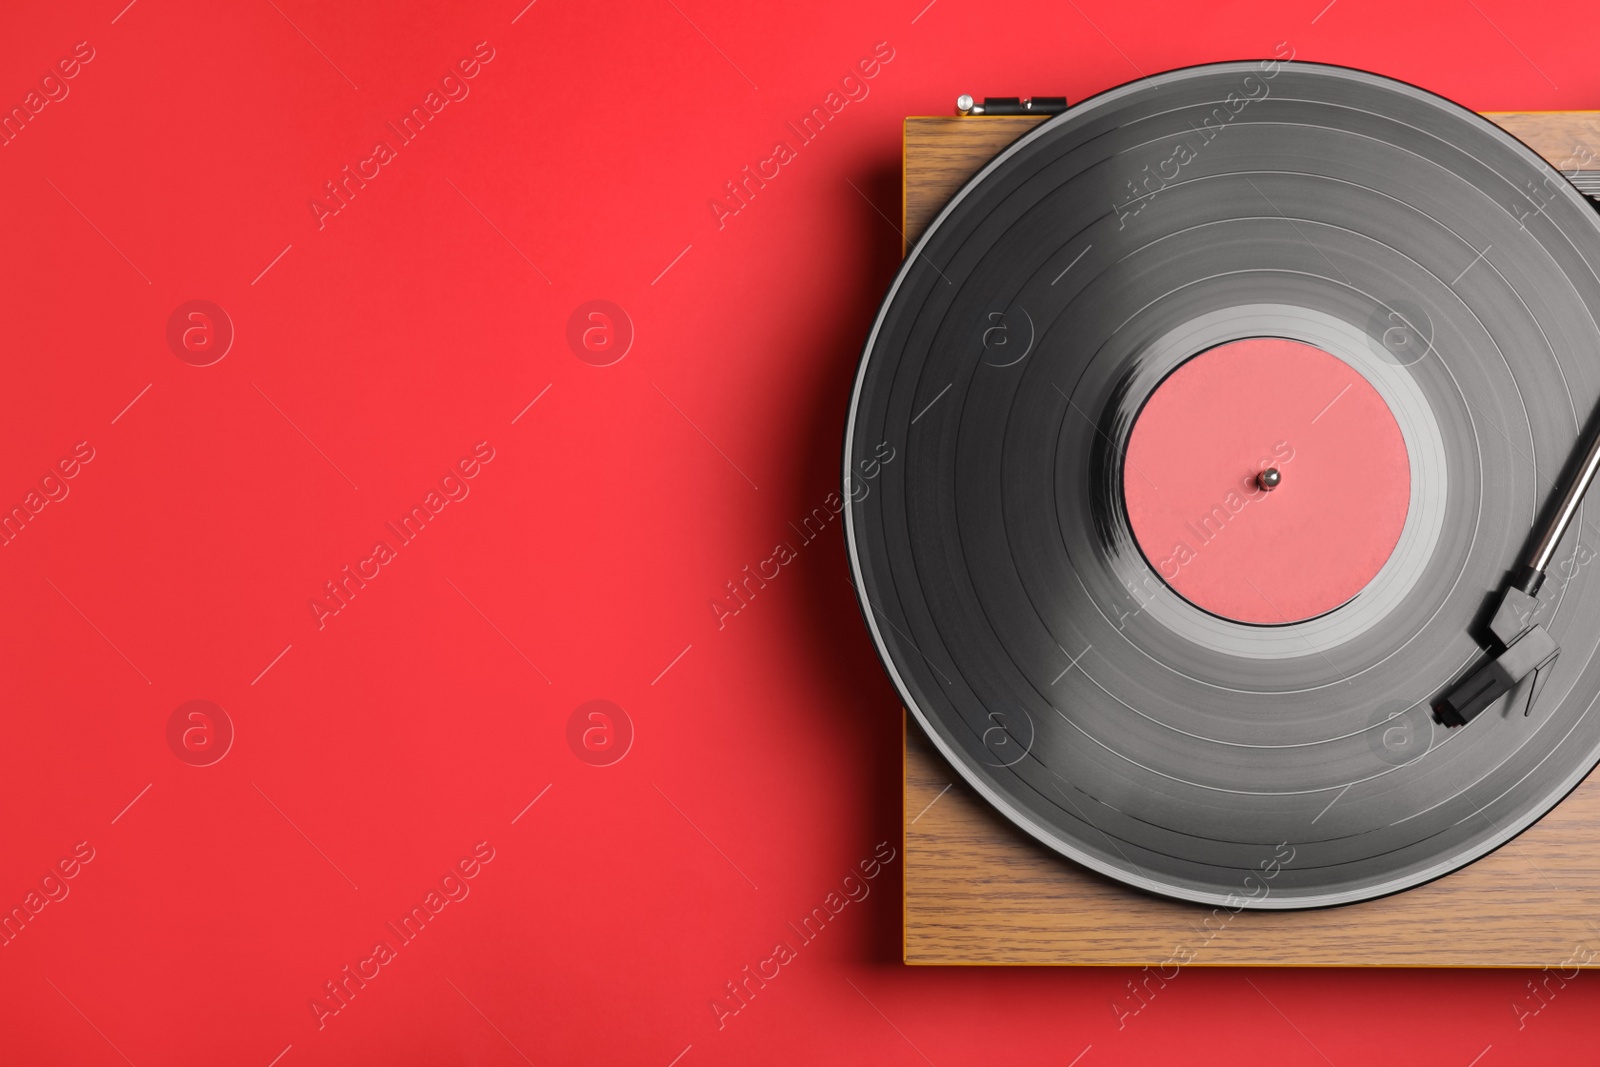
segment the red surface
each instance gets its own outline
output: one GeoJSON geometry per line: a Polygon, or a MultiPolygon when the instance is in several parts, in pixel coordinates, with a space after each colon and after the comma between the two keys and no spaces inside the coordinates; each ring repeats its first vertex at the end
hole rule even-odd
{"type": "MultiPolygon", "coordinates": [[[[506,1064],[986,1063],[1443,1063],[1520,1064],[1590,1048],[1600,975],[1529,990],[1538,973],[1184,972],[1131,1015],[1133,970],[906,969],[898,964],[900,861],[870,868],[877,843],[898,840],[900,713],[853,606],[837,523],[806,544],[793,528],[834,492],[846,392],[875,303],[896,266],[900,117],[947,111],[958,92],[1090,94],[1148,71],[1275,50],[1397,74],[1483,109],[1600,105],[1590,9],[1507,3],[973,4],[965,0],[769,5],[713,0],[544,0],[483,5],[95,0],[0,13],[1,100],[18,103],[81,40],[95,55],[0,153],[6,210],[0,500],[20,504],[80,441],[93,450],[0,554],[3,613],[0,895],[19,907],[61,860],[75,874],[0,953],[0,1061],[31,1065],[506,1064]],[[719,228],[712,202],[880,43],[894,50],[830,125],[719,228]],[[321,226],[308,202],[372,150],[482,40],[494,50],[463,91],[321,226]],[[168,746],[168,719],[191,699],[224,708],[235,734],[219,762],[194,766],[168,746]],[[598,767],[569,748],[569,718],[591,699],[624,708],[633,736],[621,760],[598,767]],[[202,327],[187,361],[167,347],[167,319],[188,300],[214,301],[234,323],[231,349],[208,367],[202,327]],[[567,346],[568,317],[592,299],[622,307],[634,326],[626,356],[605,367],[625,331],[586,319],[601,358],[579,359],[567,346]],[[795,954],[721,1029],[711,1003],[783,940],[795,954]],[[346,966],[376,974],[320,1031],[310,1003],[346,966]],[[439,916],[384,963],[372,950],[431,891],[439,916]],[[737,611],[725,584],[763,565],[785,541],[795,552],[737,611]],[[345,567],[373,576],[322,622],[309,605],[345,567]],[[428,494],[441,509],[412,543],[372,550],[428,494]],[[788,925],[844,892],[852,901],[812,944],[788,925]]],[[[211,727],[189,720],[175,750],[202,759],[211,727]]]]}
{"type": "Polygon", "coordinates": [[[1320,348],[1280,338],[1252,338],[1219,345],[1191,358],[1160,383],[1139,414],[1128,443],[1123,490],[1134,535],[1151,566],[1179,594],[1205,611],[1248,624],[1281,624],[1315,617],[1345,604],[1370,582],[1392,553],[1407,514],[1410,489],[1409,461],[1400,429],[1383,398],[1359,372],[1320,348]],[[1277,469],[1280,484],[1268,492],[1257,483],[1258,471],[1277,469]]]}

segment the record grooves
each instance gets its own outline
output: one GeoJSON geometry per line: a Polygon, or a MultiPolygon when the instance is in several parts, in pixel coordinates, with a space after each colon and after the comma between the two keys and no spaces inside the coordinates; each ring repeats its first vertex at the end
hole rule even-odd
{"type": "MultiPolygon", "coordinates": [[[[847,509],[847,536],[864,615],[905,702],[960,773],[1017,824],[1061,853],[1132,886],[1183,899],[1266,908],[1309,907],[1367,899],[1439,876],[1502,844],[1554,805],[1597,762],[1600,600],[1590,568],[1546,585],[1539,617],[1562,649],[1528,718],[1498,707],[1455,732],[1435,723],[1430,705],[1482,655],[1474,633],[1486,597],[1502,584],[1600,394],[1600,216],[1539,157],[1485,120],[1410,86],[1338,67],[1244,63],[1174,71],[1105,93],[1038,127],[978,174],[931,226],[896,279],[868,342],[850,409],[846,472],[886,439],[904,452],[876,491],[847,509]],[[1339,362],[1393,419],[1403,508],[1357,477],[1331,496],[1326,487],[1352,437],[1292,390],[1264,417],[1254,391],[1222,388],[1217,420],[1247,433],[1269,425],[1295,453],[1271,499],[1225,510],[1230,530],[1189,550],[1220,597],[1232,574],[1262,586],[1250,612],[1204,599],[1152,555],[1130,521],[1129,444],[1152,393],[1200,353],[1252,338],[1307,345],[1339,362]],[[1329,562],[1341,543],[1285,526],[1293,506],[1357,532],[1386,520],[1397,530],[1368,571],[1329,562]],[[1338,575],[1359,574],[1354,596],[1323,590],[1338,575]],[[1272,604],[1298,580],[1308,608],[1272,604]],[[1254,555],[1222,544],[1257,539],[1254,555]]],[[[1587,518],[1580,514],[1557,558],[1575,557],[1587,518]]],[[[1217,469],[1247,481],[1260,473],[1226,458],[1217,469]]]]}

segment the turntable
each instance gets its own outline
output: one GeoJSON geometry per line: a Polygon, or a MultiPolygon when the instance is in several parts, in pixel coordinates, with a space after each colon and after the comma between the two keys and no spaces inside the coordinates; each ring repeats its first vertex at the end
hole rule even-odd
{"type": "Polygon", "coordinates": [[[913,246],[869,338],[851,408],[845,467],[886,439],[903,453],[877,490],[850,508],[847,535],[863,615],[908,709],[905,768],[907,962],[1540,966],[1569,959],[1590,926],[1600,795],[1580,785],[1600,757],[1600,567],[1600,499],[1582,504],[1600,385],[1600,215],[1567,178],[1600,172],[1591,113],[1474,115],[1412,86],[1341,68],[1270,60],[1177,70],[1112,90],[1048,119],[1031,113],[906,120],[905,234],[913,246]]]}

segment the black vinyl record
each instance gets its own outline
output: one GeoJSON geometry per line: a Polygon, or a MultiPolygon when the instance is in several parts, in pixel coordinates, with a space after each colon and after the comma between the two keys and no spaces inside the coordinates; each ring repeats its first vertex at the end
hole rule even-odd
{"type": "Polygon", "coordinates": [[[1600,598],[1593,505],[1572,525],[1542,596],[1541,620],[1562,648],[1527,716],[1514,698],[1455,731],[1436,723],[1430,705],[1479,659],[1483,605],[1505,582],[1600,396],[1600,216],[1545,160],[1483,118],[1418,88],[1359,71],[1304,63],[1248,62],[1176,70],[1106,92],[1037,127],[983,168],[926,230],[895,279],[867,342],[850,407],[844,458],[848,548],[863,615],[904,702],[959,774],[1019,827],[1076,862],[1142,890],[1198,902],[1260,908],[1309,908],[1374,898],[1441,876],[1502,845],[1554,807],[1600,760],[1600,598]],[[1197,608],[1159,577],[1131,532],[1122,486],[1129,434],[1151,391],[1198,351],[1247,337],[1283,338],[1316,346],[1348,364],[1382,395],[1405,437],[1412,495],[1394,551],[1374,580],[1337,610],[1288,625],[1247,625],[1197,608]]]}

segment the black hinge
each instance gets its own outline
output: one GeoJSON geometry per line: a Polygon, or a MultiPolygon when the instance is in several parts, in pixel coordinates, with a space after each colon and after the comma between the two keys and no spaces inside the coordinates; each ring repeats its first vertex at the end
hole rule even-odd
{"type": "Polygon", "coordinates": [[[1038,96],[1029,98],[1007,97],[985,97],[980,104],[971,95],[963,94],[957,99],[956,108],[959,115],[1054,115],[1065,111],[1069,105],[1065,96],[1053,97],[1038,96]]]}

